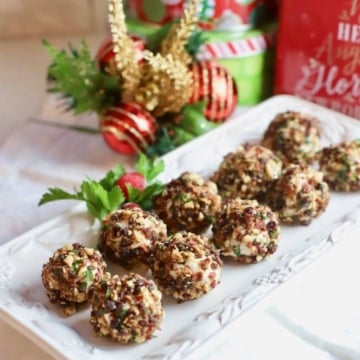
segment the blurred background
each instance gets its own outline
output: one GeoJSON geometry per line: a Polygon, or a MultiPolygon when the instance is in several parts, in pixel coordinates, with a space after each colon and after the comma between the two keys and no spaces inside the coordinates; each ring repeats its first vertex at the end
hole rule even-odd
{"type": "Polygon", "coordinates": [[[1,0],[0,5],[0,36],[1,40],[10,40],[33,37],[54,36],[97,33],[105,31],[107,24],[107,1],[95,0],[54,0],[50,1],[38,0],[1,0]]]}
{"type": "Polygon", "coordinates": [[[46,38],[59,48],[67,46],[70,42],[76,44],[84,37],[94,51],[104,37],[107,30],[107,1],[97,0],[0,0],[0,116],[2,120],[0,124],[0,144],[4,142],[10,134],[21,129],[24,124],[29,118],[38,116],[46,99],[46,74],[50,59],[42,44],[42,39],[46,38]]]}
{"type": "MultiPolygon", "coordinates": [[[[46,99],[46,72],[51,59],[40,41],[45,38],[58,48],[63,48],[70,44],[77,44],[83,37],[87,42],[94,55],[108,34],[108,0],[1,0],[0,5],[0,115],[5,121],[0,122],[0,143],[14,130],[18,130],[27,119],[38,116],[46,99]]],[[[198,49],[197,60],[216,60],[226,67],[234,78],[239,92],[238,105],[248,107],[256,104],[272,94],[273,88],[275,36],[277,20],[277,0],[201,0],[200,28],[205,34],[206,43],[198,49]]],[[[161,36],[161,29],[181,16],[183,12],[184,0],[127,0],[125,4],[129,31],[134,35],[142,37],[148,43],[161,36]]]]}

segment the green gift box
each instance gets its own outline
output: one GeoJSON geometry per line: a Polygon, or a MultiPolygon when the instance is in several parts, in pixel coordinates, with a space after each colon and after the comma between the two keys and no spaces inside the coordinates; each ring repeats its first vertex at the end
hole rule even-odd
{"type": "Polygon", "coordinates": [[[216,60],[221,64],[227,68],[234,78],[237,85],[239,96],[238,101],[239,105],[247,106],[255,104],[270,96],[273,90],[275,51],[275,41],[276,23],[271,23],[261,28],[251,29],[244,32],[228,31],[208,31],[203,34],[207,41],[201,45],[196,55],[197,59],[202,60],[216,60]]]}

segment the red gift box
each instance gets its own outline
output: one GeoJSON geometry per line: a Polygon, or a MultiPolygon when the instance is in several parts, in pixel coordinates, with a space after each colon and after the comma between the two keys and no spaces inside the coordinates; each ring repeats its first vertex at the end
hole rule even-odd
{"type": "Polygon", "coordinates": [[[293,94],[360,119],[360,0],[339,0],[335,1],[321,0],[286,0],[281,2],[276,64],[275,93],[293,94]]]}

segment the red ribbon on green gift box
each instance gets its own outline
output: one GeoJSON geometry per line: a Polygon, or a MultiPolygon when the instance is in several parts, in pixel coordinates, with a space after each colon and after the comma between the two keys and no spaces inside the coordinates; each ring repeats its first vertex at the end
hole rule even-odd
{"type": "Polygon", "coordinates": [[[272,36],[268,34],[262,34],[250,38],[235,40],[236,41],[220,42],[214,42],[202,44],[199,48],[198,52],[196,56],[198,60],[206,60],[226,58],[238,58],[251,56],[263,52],[271,46],[275,42],[272,36]]]}

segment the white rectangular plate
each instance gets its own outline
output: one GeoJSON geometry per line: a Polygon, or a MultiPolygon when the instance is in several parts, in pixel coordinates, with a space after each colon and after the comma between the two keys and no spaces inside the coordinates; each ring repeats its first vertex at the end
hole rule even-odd
{"type": "MultiPolygon", "coordinates": [[[[20,331],[42,346],[54,356],[60,359],[180,359],[189,354],[235,319],[329,248],[345,234],[359,225],[360,192],[351,194],[331,193],[331,200],[326,212],[308,226],[283,226],[279,249],[271,258],[257,264],[243,265],[225,262],[221,284],[209,294],[197,300],[180,304],[167,297],[163,298],[166,316],[161,330],[155,338],[143,344],[123,346],[92,335],[92,329],[89,324],[89,307],[85,308],[72,317],[65,318],[56,306],[49,303],[42,285],[40,276],[43,265],[56,249],[67,243],[80,242],[88,246],[96,246],[98,227],[91,225],[83,205],[77,206],[61,216],[40,226],[4,245],[0,249],[0,315],[20,331]]],[[[206,177],[216,169],[226,153],[234,150],[239,144],[247,142],[258,142],[269,123],[277,113],[288,110],[303,111],[318,117],[321,123],[323,145],[335,144],[341,141],[360,137],[360,122],[321,107],[290,96],[278,96],[268,100],[236,119],[232,120],[209,133],[164,156],[165,166],[164,181],[176,177],[185,170],[197,172],[206,177]]],[[[113,272],[125,272],[120,267],[111,266],[113,272]]]]}

